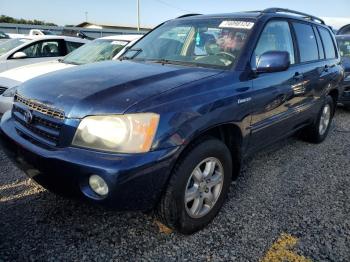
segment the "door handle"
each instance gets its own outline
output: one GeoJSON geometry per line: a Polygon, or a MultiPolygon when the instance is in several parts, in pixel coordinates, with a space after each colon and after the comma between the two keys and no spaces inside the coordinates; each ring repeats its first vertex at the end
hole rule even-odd
{"type": "Polygon", "coordinates": [[[245,92],[249,90],[251,88],[248,86],[246,87],[241,87],[236,89],[237,92],[245,92]]]}

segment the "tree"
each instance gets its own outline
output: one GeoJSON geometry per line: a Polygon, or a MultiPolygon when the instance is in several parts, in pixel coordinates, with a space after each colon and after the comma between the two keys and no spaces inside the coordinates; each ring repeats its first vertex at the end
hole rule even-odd
{"type": "Polygon", "coordinates": [[[39,25],[56,26],[57,26],[56,24],[48,22],[46,22],[39,20],[33,19],[35,20],[29,20],[21,18],[22,19],[17,19],[9,16],[3,15],[1,15],[0,18],[0,23],[13,23],[22,24],[39,25]]]}

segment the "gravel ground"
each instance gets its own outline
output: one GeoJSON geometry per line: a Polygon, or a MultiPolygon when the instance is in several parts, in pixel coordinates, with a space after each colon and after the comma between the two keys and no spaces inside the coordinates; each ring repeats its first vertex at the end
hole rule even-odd
{"type": "Polygon", "coordinates": [[[100,261],[110,260],[135,261],[145,260],[164,261],[259,261],[282,234],[289,234],[299,240],[293,252],[315,261],[350,261],[350,173],[349,169],[350,149],[350,113],[339,108],[329,136],[323,144],[313,145],[291,138],[284,141],[246,161],[241,175],[232,186],[229,198],[216,219],[205,229],[191,236],[184,236],[177,233],[167,234],[160,231],[152,215],[134,212],[123,213],[108,211],[70,200],[66,200],[49,193],[27,179],[24,174],[12,165],[1,151],[0,154],[0,261],[23,261],[34,260],[57,261],[87,260],[100,261]]]}

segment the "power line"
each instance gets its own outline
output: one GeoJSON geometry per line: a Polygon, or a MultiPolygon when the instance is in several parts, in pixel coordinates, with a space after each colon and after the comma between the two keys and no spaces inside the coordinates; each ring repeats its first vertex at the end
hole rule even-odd
{"type": "Polygon", "coordinates": [[[167,5],[168,6],[181,11],[192,13],[193,13],[195,12],[191,11],[175,6],[166,2],[162,0],[154,0],[156,1],[163,4],[163,5],[167,5]]]}

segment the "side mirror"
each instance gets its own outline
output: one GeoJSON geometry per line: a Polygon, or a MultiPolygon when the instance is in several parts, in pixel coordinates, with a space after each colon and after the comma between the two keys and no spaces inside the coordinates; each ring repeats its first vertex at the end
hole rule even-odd
{"type": "Polygon", "coordinates": [[[269,51],[264,53],[258,58],[256,70],[257,73],[266,73],[279,72],[284,71],[288,69],[290,65],[290,57],[289,52],[285,51],[269,51]]]}
{"type": "Polygon", "coordinates": [[[20,59],[25,58],[28,56],[23,52],[17,52],[11,57],[14,59],[20,59]]]}

